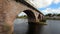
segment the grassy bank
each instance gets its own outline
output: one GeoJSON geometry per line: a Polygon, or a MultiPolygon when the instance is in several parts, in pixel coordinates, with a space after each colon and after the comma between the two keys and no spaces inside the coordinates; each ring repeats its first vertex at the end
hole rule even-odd
{"type": "Polygon", "coordinates": [[[28,17],[17,17],[20,19],[26,19],[28,17]]]}
{"type": "Polygon", "coordinates": [[[29,17],[26,16],[19,16],[21,17],[17,16],[16,18],[21,18],[25,19],[29,17]]]}
{"type": "Polygon", "coordinates": [[[60,18],[45,18],[45,20],[60,20],[60,18]]]}

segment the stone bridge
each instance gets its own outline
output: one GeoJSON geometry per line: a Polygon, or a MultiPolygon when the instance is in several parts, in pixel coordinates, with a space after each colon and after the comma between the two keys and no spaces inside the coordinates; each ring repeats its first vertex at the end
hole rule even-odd
{"type": "Polygon", "coordinates": [[[0,0],[0,34],[12,34],[14,28],[13,27],[13,23],[18,14],[22,12],[26,13],[28,17],[28,22],[32,23],[30,22],[34,23],[38,23],[42,20],[44,15],[39,11],[27,2],[24,0],[0,0]]]}

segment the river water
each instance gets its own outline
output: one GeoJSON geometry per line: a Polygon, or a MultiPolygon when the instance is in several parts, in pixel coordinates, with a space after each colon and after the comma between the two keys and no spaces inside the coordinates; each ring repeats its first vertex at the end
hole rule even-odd
{"type": "Polygon", "coordinates": [[[16,19],[14,22],[14,33],[17,34],[60,34],[60,20],[46,20],[47,25],[34,24],[29,23],[28,25],[28,20],[26,19],[16,19]]]}

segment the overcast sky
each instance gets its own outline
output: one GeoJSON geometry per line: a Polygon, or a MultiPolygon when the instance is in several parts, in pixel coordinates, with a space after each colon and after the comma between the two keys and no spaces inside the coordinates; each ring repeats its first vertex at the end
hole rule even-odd
{"type": "Polygon", "coordinates": [[[60,13],[60,0],[27,0],[30,1],[33,5],[34,6],[44,14],[53,13],[60,13]]]}

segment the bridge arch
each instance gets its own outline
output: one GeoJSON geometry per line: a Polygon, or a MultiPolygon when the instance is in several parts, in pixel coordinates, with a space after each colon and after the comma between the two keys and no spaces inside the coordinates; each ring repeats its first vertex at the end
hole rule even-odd
{"type": "Polygon", "coordinates": [[[36,20],[36,18],[34,12],[31,10],[23,10],[25,11],[21,11],[24,12],[26,14],[28,18],[28,22],[35,22],[36,20]]]}
{"type": "MultiPolygon", "coordinates": [[[[10,34],[13,32],[14,29],[13,29],[13,22],[15,19],[18,13],[20,13],[20,12],[25,12],[28,15],[28,20],[29,22],[35,22],[36,24],[39,23],[39,19],[37,18],[39,14],[43,14],[37,10],[37,9],[32,6],[30,4],[23,0],[18,0],[19,2],[17,2],[13,0],[0,0],[0,4],[1,6],[0,6],[1,8],[0,8],[0,25],[3,25],[2,27],[0,26],[1,27],[0,32],[2,32],[2,31],[6,31],[5,34],[6,34],[6,32],[10,34]],[[7,32],[7,30],[4,30],[5,27],[3,27],[3,26],[5,26],[5,25],[9,27],[8,29],[10,29],[10,30],[8,30],[8,32],[7,32]],[[27,10],[27,9],[30,9],[30,10],[27,10]],[[1,24],[2,22],[3,24],[1,24]],[[2,7],[4,7],[2,8],[2,7]],[[3,29],[2,29],[3,28],[3,29]]],[[[7,29],[7,28],[6,28],[7,29]]]]}

